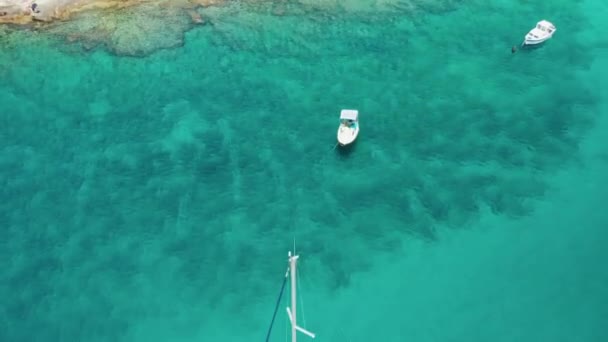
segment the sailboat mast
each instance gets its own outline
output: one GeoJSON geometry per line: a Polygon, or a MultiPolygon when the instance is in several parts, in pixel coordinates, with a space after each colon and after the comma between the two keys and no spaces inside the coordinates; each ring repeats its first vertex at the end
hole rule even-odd
{"type": "Polygon", "coordinates": [[[297,261],[299,257],[298,255],[292,255],[292,251],[288,253],[289,259],[289,264],[291,287],[291,307],[287,307],[287,313],[292,325],[292,342],[296,342],[297,338],[297,333],[298,331],[312,338],[315,338],[315,334],[303,328],[298,326],[296,320],[297,306],[297,278],[296,280],[297,272],[297,261]]]}
{"type": "Polygon", "coordinates": [[[290,275],[291,287],[291,306],[292,334],[292,342],[296,342],[297,338],[297,328],[296,330],[297,324],[296,318],[297,312],[297,295],[296,290],[297,292],[296,270],[298,257],[297,255],[293,255],[289,251],[289,260],[291,276],[290,275]]]}

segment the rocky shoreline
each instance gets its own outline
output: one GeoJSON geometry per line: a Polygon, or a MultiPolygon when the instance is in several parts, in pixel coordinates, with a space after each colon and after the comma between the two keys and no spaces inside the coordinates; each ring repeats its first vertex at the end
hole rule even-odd
{"type": "MultiPolygon", "coordinates": [[[[173,7],[185,9],[211,5],[220,2],[217,0],[178,0],[174,1],[166,0],[0,0],[0,24],[5,24],[26,25],[34,23],[46,23],[67,20],[73,15],[77,13],[94,10],[121,9],[144,4],[157,5],[163,7],[173,7]]],[[[192,12],[192,20],[195,22],[203,20],[194,12],[192,12]]]]}
{"type": "MultiPolygon", "coordinates": [[[[130,56],[144,56],[161,49],[171,48],[183,45],[185,32],[196,26],[208,24],[211,20],[204,12],[208,6],[223,4],[225,0],[48,0],[0,0],[0,15],[8,11],[5,5],[7,1],[13,5],[11,14],[0,17],[0,32],[4,25],[9,30],[4,30],[5,40],[18,39],[28,39],[29,35],[26,31],[32,29],[56,40],[67,43],[64,47],[70,50],[74,45],[86,51],[101,48],[117,55],[130,56]]],[[[0,33],[0,39],[4,34],[0,33]]]]}

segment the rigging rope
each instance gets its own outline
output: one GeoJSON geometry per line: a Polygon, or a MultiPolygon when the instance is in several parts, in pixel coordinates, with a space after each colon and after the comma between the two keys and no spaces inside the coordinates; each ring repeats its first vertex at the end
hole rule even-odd
{"type": "Polygon", "coordinates": [[[271,331],[278,311],[284,289],[287,282],[288,277],[289,273],[289,266],[286,272],[283,283],[277,300],[275,308],[270,325],[265,341],[268,342],[270,338],[271,331]]]}

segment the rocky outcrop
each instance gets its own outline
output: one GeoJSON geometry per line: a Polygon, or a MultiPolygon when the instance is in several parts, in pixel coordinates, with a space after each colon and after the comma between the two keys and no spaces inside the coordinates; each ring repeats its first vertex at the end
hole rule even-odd
{"type": "Polygon", "coordinates": [[[17,21],[27,14],[27,12],[23,5],[14,0],[0,0],[0,23],[12,22],[17,21]]]}
{"type": "Polygon", "coordinates": [[[0,0],[0,23],[6,23],[23,24],[30,23],[34,21],[51,21],[58,17],[61,8],[67,8],[77,3],[75,0],[31,0],[27,1],[9,0],[0,0]]]}
{"type": "MultiPolygon", "coordinates": [[[[181,8],[190,8],[209,5],[219,1],[213,0],[146,0],[24,0],[0,0],[0,23],[26,24],[34,22],[51,22],[57,20],[64,20],[77,13],[95,9],[118,9],[130,7],[134,5],[143,4],[151,5],[155,6],[181,8]]],[[[197,21],[200,20],[193,13],[193,20],[197,21]]]]}
{"type": "MultiPolygon", "coordinates": [[[[118,55],[137,56],[147,55],[161,49],[167,49],[183,45],[186,31],[198,25],[213,24],[205,12],[204,7],[223,0],[151,0],[140,1],[98,0],[94,1],[84,0],[79,1],[41,0],[33,11],[26,11],[18,8],[12,12],[11,23],[23,23],[33,27],[42,34],[53,36],[68,43],[62,46],[70,51],[74,48],[86,50],[104,49],[118,55]],[[19,22],[15,19],[20,16],[19,22]]],[[[5,27],[11,32],[15,27],[5,27]]]]}

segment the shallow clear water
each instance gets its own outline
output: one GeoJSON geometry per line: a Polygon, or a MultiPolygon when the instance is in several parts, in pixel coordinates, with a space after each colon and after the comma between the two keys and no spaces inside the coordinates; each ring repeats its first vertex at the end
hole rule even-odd
{"type": "MultiPolygon", "coordinates": [[[[540,4],[484,1],[287,3],[236,3],[199,9],[207,25],[194,27],[185,24],[182,12],[166,19],[166,28],[133,45],[119,41],[136,21],[99,38],[102,45],[69,43],[64,34],[73,25],[88,25],[90,16],[47,31],[8,31],[1,34],[0,66],[0,180],[0,341],[236,341],[264,339],[294,237],[301,255],[301,291],[306,325],[323,341],[488,341],[606,341],[608,274],[605,268],[608,216],[605,211],[608,156],[606,152],[608,57],[601,19],[608,11],[606,4],[590,1],[540,4]],[[358,108],[362,130],[354,148],[334,148],[340,109],[358,108]],[[546,17],[559,27],[555,37],[541,48],[509,51],[536,22],[546,17]]],[[[281,308],[272,340],[284,340],[286,319],[281,308]]]]}

